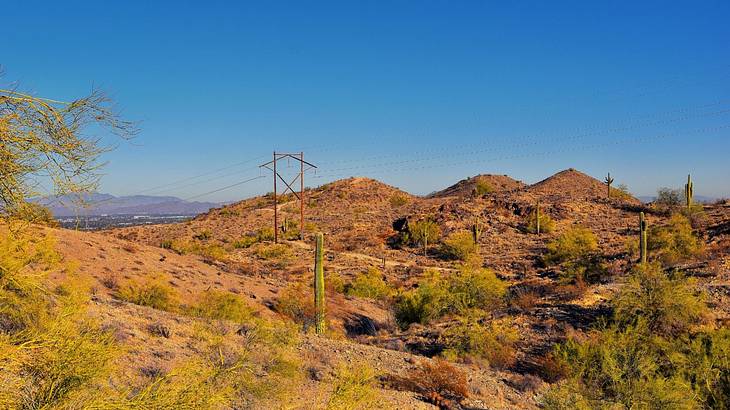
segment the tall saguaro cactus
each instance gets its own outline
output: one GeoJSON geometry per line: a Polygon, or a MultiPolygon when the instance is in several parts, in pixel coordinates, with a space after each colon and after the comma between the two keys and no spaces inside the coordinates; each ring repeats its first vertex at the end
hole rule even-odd
{"type": "Polygon", "coordinates": [[[611,177],[610,173],[610,171],[605,179],[605,182],[607,186],[607,194],[608,198],[611,198],[611,186],[614,181],[614,178],[611,177]]]}
{"type": "Polygon", "coordinates": [[[472,232],[474,243],[474,244],[478,244],[479,239],[481,236],[483,232],[483,226],[479,217],[475,217],[474,224],[473,222],[472,228],[472,232]]]}
{"type": "Polygon", "coordinates": [[[640,212],[640,260],[642,264],[646,264],[648,256],[647,251],[647,236],[648,236],[647,232],[648,224],[646,220],[644,212],[640,212]]]}
{"type": "Polygon", "coordinates": [[[688,210],[692,208],[693,202],[693,192],[694,194],[693,183],[691,177],[691,173],[688,177],[687,184],[685,184],[685,198],[688,210]]]}
{"type": "Polygon", "coordinates": [[[323,263],[323,233],[317,233],[316,236],[315,262],[314,275],[314,291],[315,313],[315,330],[316,334],[324,334],[326,326],[325,311],[325,289],[323,263]]]}

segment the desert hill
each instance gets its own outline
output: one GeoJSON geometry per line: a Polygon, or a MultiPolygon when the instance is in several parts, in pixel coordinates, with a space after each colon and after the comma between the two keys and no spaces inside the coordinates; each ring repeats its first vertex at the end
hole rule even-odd
{"type": "Polygon", "coordinates": [[[523,188],[525,184],[506,175],[495,175],[486,174],[479,175],[462,180],[451,186],[443,190],[430,194],[429,197],[436,198],[455,196],[463,197],[475,195],[477,192],[477,186],[481,184],[481,188],[488,193],[511,191],[523,188]]]}

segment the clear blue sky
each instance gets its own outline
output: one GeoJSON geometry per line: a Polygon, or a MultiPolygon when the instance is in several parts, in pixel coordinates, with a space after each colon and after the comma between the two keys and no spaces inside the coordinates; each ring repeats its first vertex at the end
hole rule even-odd
{"type": "MultiPolygon", "coordinates": [[[[653,194],[659,186],[681,186],[689,171],[694,175],[697,194],[730,197],[730,127],[730,80],[730,1],[645,2],[600,2],[392,1],[334,2],[44,1],[6,0],[2,5],[0,60],[5,72],[1,85],[17,82],[21,88],[49,98],[68,99],[84,95],[94,84],[111,93],[128,118],[141,121],[141,132],[133,143],[124,143],[104,158],[109,161],[101,191],[116,194],[152,193],[192,197],[260,174],[249,167],[265,160],[272,150],[306,151],[307,158],[321,166],[312,186],[350,175],[370,176],[419,194],[437,190],[467,176],[483,173],[507,174],[531,183],[572,166],[600,178],[609,171],[636,194],[653,194]],[[158,190],[152,188],[251,159],[249,163],[158,190]]],[[[232,200],[271,190],[269,177],[197,199],[201,200],[232,200]]]]}

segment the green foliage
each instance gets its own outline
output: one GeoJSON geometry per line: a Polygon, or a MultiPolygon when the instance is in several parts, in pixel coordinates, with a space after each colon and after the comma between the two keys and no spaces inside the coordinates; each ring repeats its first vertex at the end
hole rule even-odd
{"type": "Polygon", "coordinates": [[[656,199],[654,201],[654,205],[663,210],[670,211],[675,209],[681,205],[682,201],[682,192],[681,190],[663,187],[658,190],[656,199]]]}
{"type": "Polygon", "coordinates": [[[478,178],[475,185],[474,192],[475,196],[481,197],[490,193],[494,192],[494,189],[490,183],[484,179],[478,178]]]}
{"type": "Polygon", "coordinates": [[[665,265],[669,265],[684,261],[696,256],[702,252],[703,248],[702,244],[694,234],[689,220],[681,214],[674,214],[670,219],[667,225],[663,226],[654,226],[650,228],[648,240],[648,246],[651,255],[659,260],[665,265]]]}
{"type": "Polygon", "coordinates": [[[678,367],[684,378],[691,382],[696,394],[700,397],[706,408],[721,409],[730,408],[730,329],[724,328],[708,334],[700,334],[682,349],[683,355],[674,355],[674,365],[678,367]]]}
{"type": "Polygon", "coordinates": [[[605,275],[605,268],[601,262],[598,252],[598,245],[597,238],[589,229],[580,227],[573,227],[547,245],[547,252],[543,259],[546,264],[551,265],[561,265],[562,269],[562,277],[567,280],[574,280],[580,282],[595,282],[605,275]]]}
{"type": "Polygon", "coordinates": [[[510,367],[515,361],[516,351],[514,346],[519,338],[518,334],[511,321],[507,319],[493,320],[486,320],[483,312],[477,311],[471,311],[462,316],[457,318],[457,324],[447,329],[439,340],[447,347],[443,355],[448,358],[459,358],[479,361],[484,360],[493,367],[502,369],[510,367]]]}
{"type": "Polygon", "coordinates": [[[201,232],[193,236],[194,239],[203,240],[207,240],[211,238],[212,237],[212,233],[210,230],[206,229],[201,232]]]}
{"type": "Polygon", "coordinates": [[[377,373],[369,366],[365,364],[348,365],[341,365],[336,372],[333,383],[333,390],[326,405],[326,409],[337,410],[351,410],[382,409],[384,405],[382,399],[377,393],[375,386],[377,378],[377,373]]]}
{"type": "Polygon", "coordinates": [[[325,287],[328,292],[341,293],[346,293],[346,285],[342,275],[337,272],[329,272],[325,278],[325,287]]]}
{"type": "Polygon", "coordinates": [[[270,227],[266,227],[258,230],[255,233],[246,235],[239,239],[233,242],[232,246],[236,249],[248,248],[257,243],[269,241],[274,241],[274,230],[270,227]]]}
{"type": "Polygon", "coordinates": [[[289,261],[292,257],[292,253],[290,247],[285,244],[275,244],[262,244],[256,248],[255,252],[258,257],[262,259],[275,261],[285,263],[289,261]]]}
{"type": "Polygon", "coordinates": [[[241,323],[251,319],[253,311],[243,300],[242,298],[234,294],[228,292],[215,290],[206,290],[200,297],[198,302],[189,309],[190,313],[196,316],[212,319],[226,320],[241,323]]]}
{"type": "Polygon", "coordinates": [[[403,206],[409,203],[409,199],[408,197],[404,195],[399,193],[396,193],[391,196],[389,200],[391,207],[396,208],[402,207],[403,206]]]}
{"type": "Polygon", "coordinates": [[[54,217],[51,211],[42,205],[30,202],[26,202],[18,206],[12,218],[32,223],[52,227],[59,227],[59,223],[54,217]]]}
{"type": "Polygon", "coordinates": [[[621,184],[616,187],[611,187],[610,190],[611,196],[612,198],[616,198],[622,200],[627,200],[632,198],[632,196],[626,184],[621,184]]]}
{"type": "Polygon", "coordinates": [[[597,239],[589,229],[577,226],[571,228],[547,245],[547,253],[543,259],[549,264],[558,264],[578,260],[586,257],[599,249],[597,239]]]}
{"type": "Polygon", "coordinates": [[[441,233],[440,227],[436,223],[429,219],[425,219],[409,224],[408,230],[410,243],[414,245],[426,245],[426,243],[435,243],[439,240],[441,233]]]}
{"type": "Polygon", "coordinates": [[[412,323],[426,324],[448,313],[463,314],[473,309],[492,311],[502,306],[506,295],[507,285],[488,269],[479,269],[463,266],[460,271],[451,275],[445,279],[436,271],[428,271],[416,289],[401,293],[396,299],[395,308],[395,318],[401,327],[406,327],[412,323]]]}
{"type": "Polygon", "coordinates": [[[371,299],[386,300],[394,293],[394,289],[385,281],[382,272],[376,268],[370,267],[366,273],[362,273],[356,276],[352,283],[347,285],[345,291],[347,295],[367,298],[371,299]]]}
{"type": "MultiPolygon", "coordinates": [[[[555,227],[555,223],[553,219],[547,214],[543,212],[540,212],[540,233],[550,233],[554,231],[555,227]]],[[[525,228],[527,232],[533,234],[537,233],[537,220],[536,215],[537,211],[535,208],[528,216],[526,222],[526,228],[525,228]]]]}
{"type": "Polygon", "coordinates": [[[478,247],[473,240],[473,235],[469,232],[464,230],[451,233],[442,243],[441,252],[446,258],[456,260],[467,261],[474,257],[477,253],[478,247]]]}
{"type": "Polygon", "coordinates": [[[179,306],[176,291],[160,277],[155,277],[140,281],[130,281],[120,286],[115,295],[119,299],[127,302],[160,310],[171,311],[177,310],[179,306]]]}
{"type": "Polygon", "coordinates": [[[90,390],[94,383],[109,374],[117,349],[109,334],[101,330],[92,322],[86,318],[85,305],[88,301],[86,289],[75,282],[68,282],[52,291],[45,288],[45,278],[50,269],[59,269],[59,257],[54,251],[54,241],[41,232],[9,231],[0,226],[0,376],[0,408],[26,408],[30,409],[53,408],[64,406],[73,407],[73,399],[77,395],[90,390]]]}
{"type": "Polygon", "coordinates": [[[448,311],[449,296],[447,283],[440,275],[437,271],[427,271],[416,289],[401,293],[397,297],[394,306],[394,314],[396,321],[401,327],[406,328],[413,323],[425,324],[440,317],[448,311]]]}
{"type": "Polygon", "coordinates": [[[614,314],[615,321],[622,326],[635,325],[639,320],[644,321],[649,330],[657,334],[665,336],[674,336],[684,333],[701,322],[708,315],[708,310],[694,280],[684,278],[680,273],[676,273],[674,277],[670,277],[663,272],[659,264],[638,264],[629,279],[613,300],[614,314]]]}

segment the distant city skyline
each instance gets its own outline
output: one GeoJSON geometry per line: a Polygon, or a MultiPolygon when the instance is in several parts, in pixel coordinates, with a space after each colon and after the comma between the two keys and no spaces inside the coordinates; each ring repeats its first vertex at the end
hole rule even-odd
{"type": "Polygon", "coordinates": [[[579,2],[506,4],[494,2],[263,2],[256,4],[128,1],[120,4],[83,1],[41,4],[11,1],[3,7],[0,86],[14,86],[48,98],[68,100],[85,95],[94,85],[110,93],[127,119],[139,121],[141,132],[131,143],[105,136],[104,142],[118,146],[102,158],[108,162],[99,192],[121,195],[169,195],[197,201],[227,202],[271,191],[271,177],[256,166],[270,159],[272,151],[301,151],[320,168],[306,177],[310,187],[350,176],[371,177],[421,196],[477,174],[505,174],[531,184],[571,167],[600,179],[609,172],[638,196],[653,196],[659,187],[682,188],[688,172],[693,175],[697,196],[730,197],[730,26],[725,22],[730,8],[728,2],[614,2],[603,4],[579,2]],[[44,30],[27,30],[30,21],[44,30]]]}

